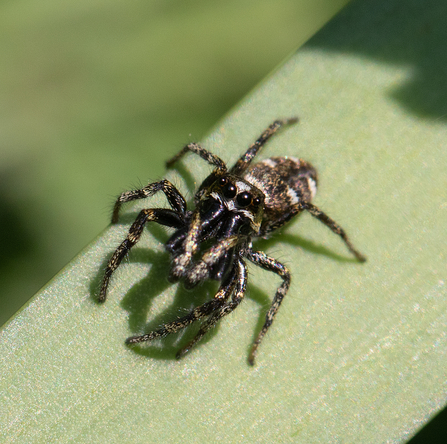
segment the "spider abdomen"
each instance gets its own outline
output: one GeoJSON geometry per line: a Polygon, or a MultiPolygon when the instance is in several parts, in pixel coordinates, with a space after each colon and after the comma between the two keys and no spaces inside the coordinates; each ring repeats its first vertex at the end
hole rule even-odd
{"type": "Polygon", "coordinates": [[[283,221],[285,216],[289,213],[294,213],[293,208],[296,204],[304,202],[310,202],[315,196],[317,188],[317,175],[316,171],[311,164],[301,159],[293,157],[272,157],[251,166],[247,169],[244,175],[244,179],[259,189],[265,195],[264,208],[264,230],[271,231],[275,228],[276,222],[283,221]]]}

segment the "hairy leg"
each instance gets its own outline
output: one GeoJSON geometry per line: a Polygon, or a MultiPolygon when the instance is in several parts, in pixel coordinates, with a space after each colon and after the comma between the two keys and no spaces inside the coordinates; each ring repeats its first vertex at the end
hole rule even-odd
{"type": "Polygon", "coordinates": [[[261,135],[248,149],[241,158],[237,161],[235,165],[231,168],[230,173],[236,175],[241,175],[249,165],[253,159],[258,153],[259,151],[265,144],[282,126],[297,123],[299,119],[295,117],[290,119],[278,120],[272,123],[261,135]]]}
{"type": "Polygon", "coordinates": [[[225,163],[217,156],[207,150],[196,143],[191,143],[182,148],[180,152],[166,162],[167,167],[172,167],[173,164],[181,158],[188,152],[191,152],[199,156],[203,159],[210,164],[215,166],[218,170],[225,173],[227,169],[225,163]]]}
{"type": "MultiPolygon", "coordinates": [[[[191,311],[188,315],[169,323],[165,324],[159,329],[143,335],[131,337],[126,340],[126,344],[132,344],[149,341],[158,338],[166,336],[169,334],[174,333],[186,327],[196,321],[204,317],[212,315],[223,307],[234,285],[234,278],[230,278],[230,280],[222,284],[218,292],[214,298],[191,311]]],[[[244,287],[245,292],[245,283],[243,283],[244,287]]],[[[240,278],[238,280],[239,283],[240,278]]]]}
{"type": "Polygon", "coordinates": [[[352,254],[356,257],[359,262],[366,262],[366,257],[356,250],[343,229],[332,219],[323,212],[317,207],[310,203],[305,202],[301,204],[301,208],[308,211],[310,214],[319,220],[324,224],[331,229],[331,231],[340,236],[352,254]]]}
{"type": "Polygon", "coordinates": [[[99,294],[99,301],[104,302],[107,294],[107,290],[111,276],[120,264],[122,260],[131,249],[139,240],[143,231],[145,224],[150,221],[156,222],[171,227],[178,228],[182,226],[183,222],[179,216],[175,211],[167,209],[144,209],[139,214],[135,221],[130,228],[126,238],[114,252],[107,265],[99,294]]]}
{"type": "MultiPolygon", "coordinates": [[[[238,262],[238,264],[234,266],[230,274],[226,279],[226,283],[222,285],[218,292],[216,293],[215,298],[226,302],[234,290],[236,294],[240,293],[241,287],[245,293],[245,285],[244,280],[246,280],[246,270],[241,268],[238,262]],[[236,283],[238,286],[235,291],[236,283]]],[[[214,327],[219,320],[224,316],[224,309],[225,305],[222,305],[213,312],[201,326],[197,334],[192,341],[190,341],[187,345],[177,352],[176,357],[179,359],[189,352],[202,338],[210,329],[214,327]]]]}
{"type": "Polygon", "coordinates": [[[172,209],[179,213],[179,215],[184,215],[186,211],[186,202],[180,193],[172,183],[165,179],[159,182],[151,183],[141,189],[134,190],[123,192],[118,198],[115,203],[112,216],[112,223],[117,223],[122,203],[153,196],[156,192],[161,191],[165,194],[172,209]]]}
{"type": "Polygon", "coordinates": [[[240,240],[237,235],[233,235],[218,242],[205,252],[202,257],[192,268],[188,269],[185,275],[185,286],[188,288],[192,288],[199,283],[207,279],[213,266],[219,262],[240,240]]]}
{"type": "Polygon", "coordinates": [[[265,322],[261,330],[253,344],[249,357],[249,363],[253,365],[259,345],[273,322],[281,303],[289,288],[291,280],[289,270],[282,264],[273,258],[269,257],[265,253],[257,251],[248,252],[247,258],[254,263],[264,269],[276,273],[281,277],[283,281],[280,287],[278,288],[270,308],[266,315],[265,322]]]}

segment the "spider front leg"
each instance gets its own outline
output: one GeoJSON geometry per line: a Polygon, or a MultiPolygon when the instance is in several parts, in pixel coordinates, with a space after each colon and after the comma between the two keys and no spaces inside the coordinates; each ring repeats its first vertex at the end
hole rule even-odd
{"type": "Polygon", "coordinates": [[[246,289],[247,275],[246,267],[242,260],[239,259],[237,265],[237,269],[233,268],[231,274],[229,284],[221,288],[215,297],[226,302],[216,309],[201,326],[199,331],[192,341],[191,341],[184,347],[177,352],[176,357],[179,359],[188,353],[203,337],[211,328],[213,328],[220,319],[234,310],[242,300],[245,294],[246,289]],[[231,302],[228,302],[228,297],[234,292],[231,302]]]}
{"type": "Polygon", "coordinates": [[[236,175],[241,175],[245,171],[259,151],[265,144],[282,126],[292,124],[299,122],[297,117],[287,119],[274,121],[261,135],[248,149],[241,158],[237,161],[235,165],[231,168],[230,173],[236,175]]]}
{"type": "Polygon", "coordinates": [[[113,272],[118,268],[122,260],[131,249],[139,240],[143,231],[145,224],[150,221],[171,227],[178,228],[182,227],[184,223],[180,215],[175,211],[167,209],[142,209],[135,221],[130,228],[127,237],[114,252],[107,265],[99,294],[99,302],[104,302],[106,298],[108,285],[113,272]]]}
{"type": "Polygon", "coordinates": [[[161,191],[165,194],[171,208],[181,215],[185,214],[187,206],[185,200],[177,189],[172,183],[165,179],[158,182],[148,184],[148,185],[141,189],[134,190],[123,192],[116,201],[114,206],[111,223],[116,223],[118,220],[120,208],[123,203],[135,200],[146,198],[154,195],[156,192],[161,191]]]}
{"type": "Polygon", "coordinates": [[[202,255],[202,258],[191,268],[184,273],[185,279],[184,283],[186,288],[192,288],[209,277],[210,272],[213,266],[219,262],[230,251],[240,240],[235,234],[218,242],[202,255]]]}
{"type": "Polygon", "coordinates": [[[191,261],[193,256],[198,248],[198,244],[197,240],[200,232],[201,224],[200,212],[196,209],[192,215],[190,224],[188,228],[188,232],[182,245],[183,250],[181,253],[174,257],[169,277],[170,282],[174,282],[186,274],[187,268],[191,261]]]}
{"type": "Polygon", "coordinates": [[[273,322],[281,303],[289,288],[291,280],[289,270],[282,264],[273,258],[269,257],[265,253],[257,251],[248,251],[247,258],[254,263],[264,269],[278,274],[283,280],[282,284],[278,289],[276,293],[271,306],[266,315],[265,322],[261,330],[253,344],[248,360],[251,365],[254,365],[254,362],[258,348],[267,331],[273,322]]]}
{"type": "MultiPolygon", "coordinates": [[[[221,286],[214,298],[191,311],[188,315],[169,323],[165,324],[159,329],[143,335],[131,337],[126,340],[126,344],[132,344],[144,342],[163,337],[176,332],[184,328],[202,318],[211,315],[211,319],[215,313],[220,313],[221,308],[224,306],[226,301],[235,287],[235,278],[231,275],[221,286]]],[[[200,337],[193,341],[184,348],[184,352],[179,352],[180,356],[186,353],[192,346],[196,344],[203,335],[199,331],[200,337]]],[[[243,284],[245,292],[245,280],[243,284]]]]}
{"type": "Polygon", "coordinates": [[[194,309],[187,315],[172,322],[165,324],[159,329],[143,335],[130,337],[126,339],[126,344],[134,344],[149,341],[158,338],[163,337],[176,332],[186,327],[196,321],[211,314],[223,304],[223,300],[213,299],[194,309]]]}
{"type": "Polygon", "coordinates": [[[191,152],[199,156],[203,159],[210,164],[215,166],[218,170],[222,172],[226,172],[227,168],[225,162],[217,156],[207,150],[196,143],[192,143],[183,147],[182,150],[173,157],[166,162],[166,166],[169,168],[177,161],[184,156],[187,152],[191,152]]]}

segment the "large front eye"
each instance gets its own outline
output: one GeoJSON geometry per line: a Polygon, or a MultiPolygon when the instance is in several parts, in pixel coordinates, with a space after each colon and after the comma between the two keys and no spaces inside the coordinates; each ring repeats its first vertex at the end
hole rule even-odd
{"type": "Polygon", "coordinates": [[[252,195],[248,192],[243,192],[239,194],[238,193],[237,199],[236,199],[239,206],[242,207],[246,207],[251,204],[252,200],[252,195]]]}
{"type": "Polygon", "coordinates": [[[231,199],[234,198],[237,192],[236,186],[232,183],[228,181],[223,187],[223,195],[227,198],[231,199]]]}

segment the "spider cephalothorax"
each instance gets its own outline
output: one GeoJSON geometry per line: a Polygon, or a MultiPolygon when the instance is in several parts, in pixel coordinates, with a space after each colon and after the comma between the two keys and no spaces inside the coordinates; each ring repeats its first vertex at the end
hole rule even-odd
{"type": "Polygon", "coordinates": [[[195,153],[216,168],[203,182],[194,197],[195,210],[188,210],[185,200],[176,188],[167,180],[152,183],[141,189],[122,193],[117,200],[113,212],[112,223],[116,223],[122,203],[151,196],[158,191],[163,191],[171,208],[142,209],[132,225],[126,238],[113,254],[107,265],[99,296],[101,302],[105,301],[110,277],[125,256],[140,238],[146,223],[150,221],[174,228],[174,232],[165,245],[172,258],[172,263],[169,276],[171,281],[182,280],[188,289],[208,279],[220,280],[220,286],[214,298],[191,311],[188,315],[164,325],[160,329],[138,336],[128,338],[126,342],[130,344],[147,341],[173,333],[200,319],[205,318],[195,338],[185,347],[178,352],[177,357],[183,356],[224,316],[234,310],[244,298],[247,280],[246,259],[266,270],[274,272],[282,278],[282,283],[276,293],[262,329],[255,340],[248,361],[253,364],[258,347],[271,324],[290,285],[290,273],[284,265],[260,251],[253,250],[252,239],[265,236],[279,228],[296,215],[305,210],[321,221],[342,238],[349,249],[360,262],[366,259],[354,248],[341,227],[310,202],[316,194],[317,179],[315,170],[308,162],[292,157],[274,157],[254,164],[250,163],[268,139],[283,125],[295,123],[297,118],[278,120],[268,127],[231,169],[218,157],[196,144],[189,144],[166,164],[170,166],[187,152],[195,153]]]}

